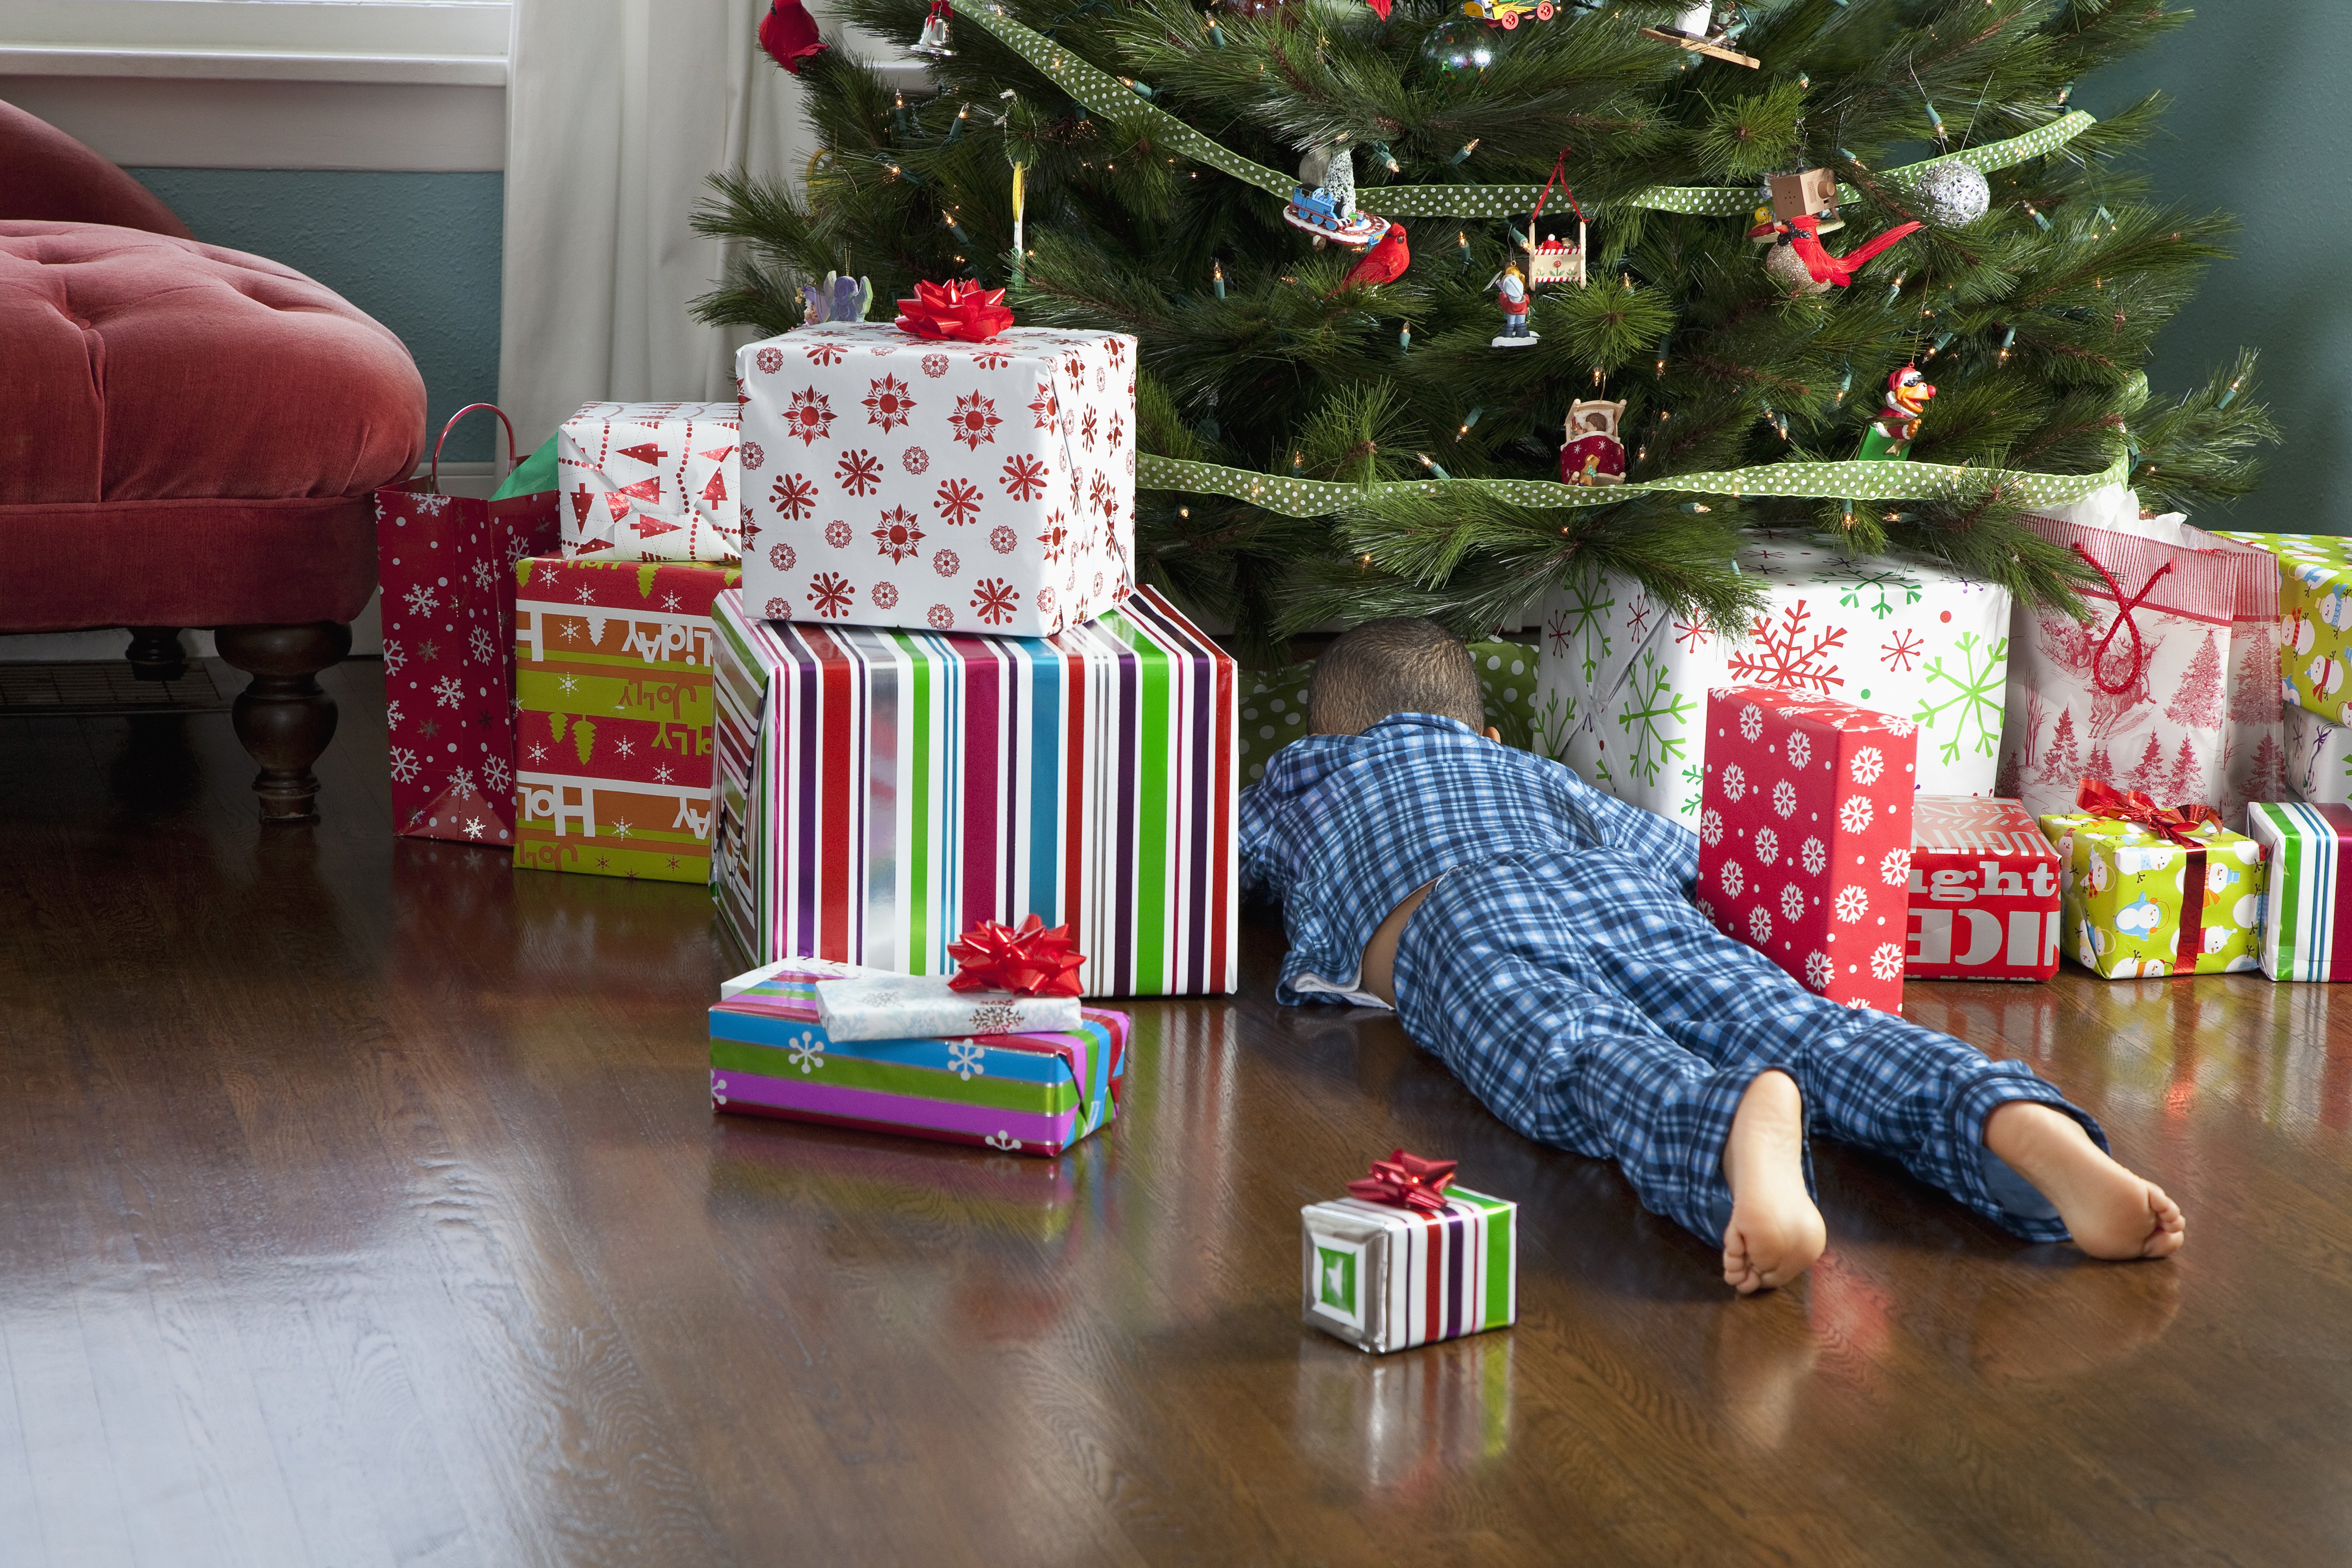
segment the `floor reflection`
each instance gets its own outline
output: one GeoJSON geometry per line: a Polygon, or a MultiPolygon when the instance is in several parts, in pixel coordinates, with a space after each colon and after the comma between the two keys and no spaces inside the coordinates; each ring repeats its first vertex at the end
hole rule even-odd
{"type": "Polygon", "coordinates": [[[1297,1354],[1293,1433],[1298,1453],[1329,1480],[1365,1492],[1412,1496],[1505,1455],[1512,1438],[1514,1341],[1507,1329],[1388,1355],[1372,1355],[1318,1333],[1302,1334],[1297,1354]]]}

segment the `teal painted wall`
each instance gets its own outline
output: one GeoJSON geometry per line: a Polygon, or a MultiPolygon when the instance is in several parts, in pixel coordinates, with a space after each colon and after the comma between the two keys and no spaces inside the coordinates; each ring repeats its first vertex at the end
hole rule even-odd
{"type": "MultiPolygon", "coordinates": [[[[447,416],[468,403],[496,399],[499,370],[503,176],[497,173],[425,173],[136,168],[128,171],[173,208],[201,241],[268,257],[324,283],[399,335],[417,363],[428,393],[427,450],[447,416]]],[[[453,434],[443,456],[448,459],[478,460],[492,457],[496,419],[478,414],[453,434]]]]}
{"type": "Polygon", "coordinates": [[[2265,486],[2228,511],[2222,526],[2352,534],[2347,454],[2352,454],[2352,398],[2342,372],[2352,363],[2352,302],[2336,292],[2352,253],[2352,207],[2333,193],[2334,172],[2352,166],[2352,114],[2342,106],[2352,71],[2352,6],[2342,0],[2209,0],[2189,24],[2150,49],[2111,66],[2078,88],[2074,101],[2096,115],[2116,111],[2153,89],[2171,98],[2160,134],[2130,162],[2152,180],[2156,197],[2201,211],[2228,210],[2242,222],[2232,258],[2212,268],[2197,299],[2164,330],[2149,378],[2157,394],[2177,395],[2227,364],[2241,344],[2262,351],[2262,394],[2286,437],[2268,453],[2265,486]]]}

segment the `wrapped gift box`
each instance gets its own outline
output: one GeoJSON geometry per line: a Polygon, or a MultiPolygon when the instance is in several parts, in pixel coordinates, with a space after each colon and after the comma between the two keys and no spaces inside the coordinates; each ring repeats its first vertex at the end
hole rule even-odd
{"type": "MultiPolygon", "coordinates": [[[[1241,780],[1244,786],[1262,776],[1265,764],[1278,749],[1307,733],[1307,692],[1315,666],[1309,661],[1265,674],[1244,676],[1240,727],[1241,780]]],[[[1531,745],[1537,659],[1533,646],[1509,639],[1469,643],[1468,647],[1481,684],[1486,724],[1496,729],[1505,743],[1527,749],[1531,745]]]]}
{"type": "Polygon", "coordinates": [[[1665,609],[1632,578],[1603,573],[1547,597],[1534,718],[1534,749],[1569,763],[1597,788],[1694,827],[1697,825],[1707,736],[1701,724],[1706,692],[1715,686],[1750,684],[1895,714],[1919,726],[1916,785],[1941,795],[1992,794],[2000,744],[2011,605],[2007,589],[1969,578],[1943,564],[1900,553],[1858,561],[1799,533],[1758,532],[1737,556],[1740,570],[1764,586],[1765,601],[1746,626],[1728,628],[1665,609]]]}
{"type": "Polygon", "coordinates": [[[1108,611],[1132,585],[1136,340],[1126,335],[1013,327],[982,344],[917,337],[882,321],[806,326],[738,351],[744,440],[746,605],[768,619],[1049,637],[1108,611]]]}
{"type": "Polygon", "coordinates": [[[1906,977],[2046,982],[2056,971],[2062,920],[2060,858],[2021,802],[1998,798],[1922,795],[1915,797],[1909,884],[1908,945],[1906,977]]]}
{"type": "Polygon", "coordinates": [[[1759,950],[1812,990],[1843,1005],[1901,1012],[1917,728],[1910,721],[1852,706],[1756,687],[1712,689],[1707,700],[1696,901],[1720,931],[1759,950]]]}
{"type": "Polygon", "coordinates": [[[1303,1321],[1369,1352],[1391,1352],[1507,1326],[1516,1321],[1517,1204],[1455,1186],[1445,1191],[1442,1208],[1424,1212],[1351,1196],[1302,1207],[1303,1321]]]}
{"type": "Polygon", "coordinates": [[[2232,972],[2256,968],[2266,884],[2264,861],[2259,843],[2210,822],[2197,826],[2194,847],[2181,846],[2138,824],[2079,812],[2044,816],[2040,825],[2061,856],[2062,911],[2070,956],[2105,978],[2232,972]]]}
{"type": "Polygon", "coordinates": [[[427,492],[419,480],[376,492],[391,795],[395,834],[481,844],[509,852],[514,845],[514,647],[505,630],[512,625],[516,561],[554,547],[559,530],[552,493],[535,493],[493,501],[427,492]]]}
{"type": "Polygon", "coordinates": [[[827,973],[785,965],[713,1005],[709,1014],[711,1090],[715,1110],[878,1130],[1036,1155],[1056,1155],[1111,1121],[1124,1071],[1129,1020],[1123,1013],[1087,1008],[1077,1029],[1066,1032],[847,1042],[831,1039],[819,1018],[814,988],[827,973]]]}
{"type": "Polygon", "coordinates": [[[736,568],[692,563],[537,557],[517,563],[514,614],[517,689],[514,859],[518,867],[696,883],[709,881],[713,734],[711,601],[740,578],[736,568]]]}
{"type": "Polygon", "coordinates": [[[2316,805],[2352,803],[2352,729],[2327,721],[2298,703],[2285,709],[2286,780],[2289,792],[2298,800],[2316,805]]]}
{"type": "Polygon", "coordinates": [[[981,921],[1066,922],[1087,962],[1078,979],[1089,996],[1228,993],[1236,984],[1238,897],[1234,660],[1148,590],[1098,621],[1050,639],[982,638],[747,619],[740,593],[719,595],[718,894],[724,921],[755,958],[819,955],[919,975],[950,973],[950,943],[981,921]]]}
{"type": "Polygon", "coordinates": [[[605,552],[623,560],[735,563],[742,554],[737,498],[741,484],[738,410],[734,402],[586,404],[558,429],[558,486],[564,493],[563,552],[582,556],[605,552]]]}
{"type": "Polygon", "coordinates": [[[2337,724],[2352,724],[2352,691],[2346,690],[2347,668],[2352,668],[2352,537],[2215,530],[2215,536],[2252,545],[2276,557],[2280,575],[2278,605],[2285,700],[2337,724]]]}
{"type": "Polygon", "coordinates": [[[2352,979],[2352,881],[2347,881],[2347,850],[2352,850],[2352,806],[2342,804],[2256,803],[2248,807],[2248,836],[2263,849],[2265,880],[2259,946],[2260,968],[2273,981],[2340,981],[2352,979]]]}

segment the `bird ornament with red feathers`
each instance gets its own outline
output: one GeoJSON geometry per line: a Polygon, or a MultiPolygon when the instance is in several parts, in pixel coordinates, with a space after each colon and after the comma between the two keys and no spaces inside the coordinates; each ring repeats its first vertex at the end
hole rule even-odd
{"type": "Polygon", "coordinates": [[[1815,283],[1846,288],[1864,264],[1923,226],[1916,221],[1896,226],[1842,256],[1830,253],[1821,241],[1817,216],[1805,214],[1773,225],[1778,242],[1790,246],[1815,283]]]}
{"type": "Polygon", "coordinates": [[[1404,273],[1411,260],[1404,225],[1391,219],[1379,240],[1359,258],[1327,298],[1351,288],[1370,287],[1393,281],[1404,273]]]}

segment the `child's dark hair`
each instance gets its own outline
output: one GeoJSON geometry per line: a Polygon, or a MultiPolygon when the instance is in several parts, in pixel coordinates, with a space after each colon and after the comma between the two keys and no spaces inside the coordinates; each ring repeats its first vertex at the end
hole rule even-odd
{"type": "Polygon", "coordinates": [[[1391,617],[1368,622],[1341,634],[1317,661],[1308,693],[1309,728],[1315,733],[1358,734],[1392,713],[1419,712],[1457,719],[1475,730],[1485,725],[1483,700],[1473,660],[1464,642],[1431,620],[1418,617],[1391,617]]]}

